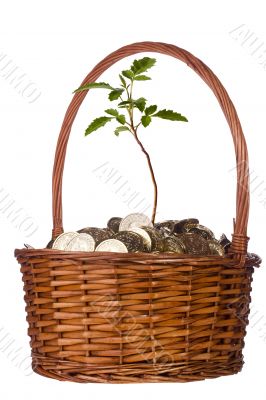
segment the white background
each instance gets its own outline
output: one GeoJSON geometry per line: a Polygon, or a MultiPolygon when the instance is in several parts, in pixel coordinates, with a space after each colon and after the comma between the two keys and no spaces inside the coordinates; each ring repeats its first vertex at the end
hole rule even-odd
{"type": "MultiPolygon", "coordinates": [[[[8,68],[0,73],[0,103],[1,117],[0,178],[1,292],[0,349],[1,398],[44,399],[61,396],[65,399],[102,397],[113,399],[148,397],[161,400],[166,394],[168,398],[222,399],[236,397],[248,400],[255,393],[258,400],[266,398],[265,375],[266,339],[265,290],[266,274],[263,268],[255,271],[253,284],[251,317],[244,353],[246,363],[241,374],[198,383],[180,384],[108,385],[63,383],[30,373],[30,352],[22,285],[19,266],[13,256],[14,249],[28,242],[36,247],[44,247],[51,238],[51,173],[56,142],[63,116],[75,89],[94,65],[109,53],[126,44],[148,40],[175,44],[188,50],[201,59],[216,73],[228,91],[237,109],[249,148],[251,171],[253,177],[249,230],[250,241],[249,249],[265,259],[266,193],[265,145],[266,47],[265,3],[261,1],[177,1],[165,0],[161,2],[89,1],[57,2],[49,0],[43,1],[1,1],[0,28],[0,54],[5,54],[11,68],[17,66],[17,73],[25,73],[28,80],[40,95],[34,102],[29,90],[22,93],[5,74],[8,68]],[[25,213],[27,220],[14,221],[9,213],[12,208],[25,213]],[[4,207],[4,201],[13,203],[8,212],[4,207]]],[[[159,185],[158,219],[198,217],[202,223],[213,229],[218,237],[224,231],[230,238],[235,210],[235,164],[233,146],[229,129],[215,97],[201,79],[184,64],[166,56],[152,54],[157,58],[157,65],[151,72],[152,82],[139,82],[137,92],[163,108],[171,108],[187,116],[189,124],[158,120],[139,134],[150,153],[159,185]]],[[[89,122],[109,106],[105,91],[91,91],[81,108],[73,128],[66,161],[64,184],[64,230],[74,230],[86,226],[103,226],[110,217],[116,215],[124,216],[133,211],[126,203],[121,190],[94,170],[105,163],[125,182],[129,192],[138,191],[148,204],[152,198],[152,188],[145,161],[137,146],[128,135],[114,136],[110,125],[85,139],[83,133],[89,122]]],[[[128,57],[105,72],[101,80],[117,84],[117,72],[128,67],[135,57],[128,57]]],[[[0,71],[5,65],[0,60],[0,71]]]]}

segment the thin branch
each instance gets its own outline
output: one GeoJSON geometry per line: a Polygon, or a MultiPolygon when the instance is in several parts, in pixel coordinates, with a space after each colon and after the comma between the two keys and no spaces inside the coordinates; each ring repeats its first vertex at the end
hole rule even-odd
{"type": "MultiPolygon", "coordinates": [[[[141,120],[136,126],[135,128],[134,124],[133,109],[133,105],[131,102],[130,105],[126,108],[129,115],[130,121],[130,123],[126,122],[126,124],[130,127],[130,131],[133,135],[136,141],[145,155],[147,160],[153,184],[154,192],[154,199],[152,215],[152,216],[151,220],[153,224],[155,221],[156,212],[157,208],[158,190],[157,183],[155,177],[154,171],[152,165],[149,154],[148,153],[144,147],[141,141],[139,140],[137,132],[138,127],[141,125],[141,120]]],[[[126,92],[128,97],[128,101],[132,100],[133,83],[133,79],[131,82],[130,89],[130,93],[127,87],[126,88],[126,92]]]]}
{"type": "Polygon", "coordinates": [[[158,192],[157,182],[156,181],[154,172],[150,158],[149,154],[148,153],[144,147],[142,143],[139,139],[137,134],[137,130],[133,126],[132,128],[134,137],[140,147],[142,151],[145,155],[147,159],[148,164],[152,180],[154,189],[154,200],[153,207],[152,216],[151,220],[154,225],[156,213],[157,208],[158,192]]]}

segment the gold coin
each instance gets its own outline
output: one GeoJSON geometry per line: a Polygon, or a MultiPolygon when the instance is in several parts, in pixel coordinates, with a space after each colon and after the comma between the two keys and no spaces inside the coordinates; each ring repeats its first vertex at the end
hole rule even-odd
{"type": "Polygon", "coordinates": [[[185,233],[181,234],[178,234],[177,237],[182,241],[184,245],[186,250],[185,251],[187,254],[196,255],[202,256],[211,254],[210,253],[210,248],[209,248],[207,240],[203,238],[199,235],[194,233],[185,233]]]}
{"type": "Polygon", "coordinates": [[[217,240],[213,239],[214,240],[208,240],[208,244],[211,252],[211,254],[215,255],[224,256],[225,252],[225,251],[221,244],[217,240]]]}
{"type": "Polygon", "coordinates": [[[139,235],[140,234],[130,231],[121,231],[119,232],[112,237],[122,242],[127,248],[128,252],[143,252],[145,251],[145,247],[143,237],[139,235]]]}
{"type": "Polygon", "coordinates": [[[227,238],[225,234],[222,234],[219,241],[220,245],[224,248],[225,253],[227,253],[231,245],[231,241],[227,238]]]}
{"type": "Polygon", "coordinates": [[[95,241],[95,246],[96,246],[103,241],[108,239],[111,238],[112,234],[109,231],[102,229],[94,227],[86,227],[88,228],[84,228],[78,231],[80,233],[86,233],[93,237],[95,241]]]}
{"type": "Polygon", "coordinates": [[[173,253],[184,254],[185,252],[185,247],[182,241],[177,238],[178,237],[173,236],[169,236],[169,237],[164,238],[164,252],[169,252],[173,253]]]}
{"type": "Polygon", "coordinates": [[[195,227],[199,224],[199,220],[195,218],[190,218],[188,219],[184,219],[177,222],[174,226],[173,232],[176,233],[183,233],[188,232],[191,228],[195,227]]]}
{"type": "Polygon", "coordinates": [[[189,232],[198,234],[204,238],[205,239],[210,240],[215,239],[214,233],[208,228],[202,225],[199,224],[194,227],[189,228],[188,231],[189,232]]]}
{"type": "Polygon", "coordinates": [[[130,231],[139,234],[143,239],[143,240],[145,247],[145,251],[149,252],[151,249],[151,239],[148,233],[142,228],[131,228],[130,231]]]}
{"type": "Polygon", "coordinates": [[[163,234],[163,236],[168,236],[172,234],[174,230],[175,225],[180,221],[177,220],[167,220],[165,221],[156,223],[154,226],[157,230],[163,234]]]}
{"type": "Polygon", "coordinates": [[[146,226],[143,226],[142,229],[146,231],[150,237],[151,241],[151,251],[154,252],[163,252],[164,250],[164,248],[163,235],[154,228],[146,226]]]}
{"type": "Polygon", "coordinates": [[[118,217],[113,217],[110,219],[109,220],[107,224],[108,229],[114,233],[117,233],[119,230],[119,226],[122,220],[122,218],[118,217]]]}

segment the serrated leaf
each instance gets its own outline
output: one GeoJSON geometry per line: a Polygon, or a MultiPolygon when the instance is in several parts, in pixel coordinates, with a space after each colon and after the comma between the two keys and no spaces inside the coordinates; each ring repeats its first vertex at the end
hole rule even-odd
{"type": "Polygon", "coordinates": [[[116,110],[112,108],[110,109],[106,109],[105,112],[110,115],[117,117],[119,114],[120,113],[116,110]]]}
{"type": "Polygon", "coordinates": [[[147,115],[143,115],[145,116],[142,116],[141,121],[142,125],[145,127],[147,127],[151,122],[151,117],[147,115]]]}
{"type": "Polygon", "coordinates": [[[95,88],[99,88],[113,90],[115,89],[110,85],[108,83],[102,82],[93,82],[84,85],[80,87],[73,92],[77,93],[75,92],[80,92],[86,90],[95,88]]]}
{"type": "Polygon", "coordinates": [[[138,60],[134,60],[133,64],[131,67],[131,71],[136,75],[138,75],[146,71],[155,65],[157,59],[146,57],[143,58],[138,60]]]}
{"type": "Polygon", "coordinates": [[[129,106],[130,105],[137,108],[142,112],[144,111],[146,103],[147,100],[144,98],[142,97],[136,100],[128,100],[120,102],[118,105],[119,108],[125,108],[129,106]]]}
{"type": "Polygon", "coordinates": [[[150,106],[145,109],[145,114],[148,115],[146,116],[151,115],[156,112],[157,108],[157,105],[152,105],[150,106]]]}
{"type": "Polygon", "coordinates": [[[128,108],[130,105],[132,109],[133,106],[133,108],[136,107],[135,101],[133,100],[126,100],[128,101],[123,101],[118,104],[118,107],[121,108],[128,108]]]}
{"type": "Polygon", "coordinates": [[[126,120],[125,115],[121,114],[117,116],[116,119],[117,121],[123,125],[125,124],[126,120]]]}
{"type": "Polygon", "coordinates": [[[105,116],[101,117],[100,117],[93,120],[92,122],[88,127],[85,132],[85,136],[86,136],[93,132],[102,127],[108,122],[112,120],[112,117],[108,117],[105,116]]]}
{"type": "Polygon", "coordinates": [[[139,109],[139,111],[143,112],[145,108],[146,104],[146,101],[148,101],[144,98],[142,97],[134,101],[135,106],[139,109]]]}
{"type": "Polygon", "coordinates": [[[151,80],[151,78],[145,75],[138,75],[136,76],[135,76],[134,80],[141,81],[151,80]]]}
{"type": "Polygon", "coordinates": [[[120,132],[127,131],[129,131],[129,128],[124,126],[120,126],[115,129],[114,134],[117,136],[119,136],[120,132]]]}
{"type": "Polygon", "coordinates": [[[117,107],[124,109],[122,108],[127,108],[129,106],[127,105],[121,105],[117,107]]]}
{"type": "Polygon", "coordinates": [[[153,115],[153,117],[158,117],[164,119],[175,121],[181,121],[186,122],[188,121],[186,117],[183,116],[179,113],[177,113],[171,110],[169,110],[163,109],[165,110],[160,110],[160,111],[153,115]]]}
{"type": "Polygon", "coordinates": [[[122,75],[120,74],[119,73],[119,77],[121,81],[123,87],[126,87],[126,82],[122,75]]]}
{"type": "Polygon", "coordinates": [[[125,100],[127,101],[123,101],[118,104],[118,107],[123,106],[124,106],[134,103],[134,101],[132,100],[125,100]]]}
{"type": "Polygon", "coordinates": [[[108,96],[109,100],[111,101],[116,100],[120,97],[124,90],[125,89],[116,89],[112,91],[111,91],[108,96]]]}
{"type": "Polygon", "coordinates": [[[133,79],[134,77],[134,73],[132,71],[128,70],[124,70],[123,72],[122,70],[122,75],[127,78],[129,79],[133,79]]]}

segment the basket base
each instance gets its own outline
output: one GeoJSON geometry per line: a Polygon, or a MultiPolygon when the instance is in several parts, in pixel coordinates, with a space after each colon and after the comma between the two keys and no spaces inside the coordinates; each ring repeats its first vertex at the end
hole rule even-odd
{"type": "Polygon", "coordinates": [[[32,363],[33,372],[46,377],[62,381],[67,381],[81,383],[148,383],[171,382],[177,382],[181,383],[197,381],[231,375],[235,374],[241,371],[244,363],[240,360],[234,360],[231,362],[223,363],[211,361],[199,361],[201,360],[187,363],[175,363],[170,365],[162,364],[151,365],[143,364],[131,364],[116,366],[110,366],[82,365],[78,363],[59,362],[49,363],[45,362],[37,365],[32,363]]]}

